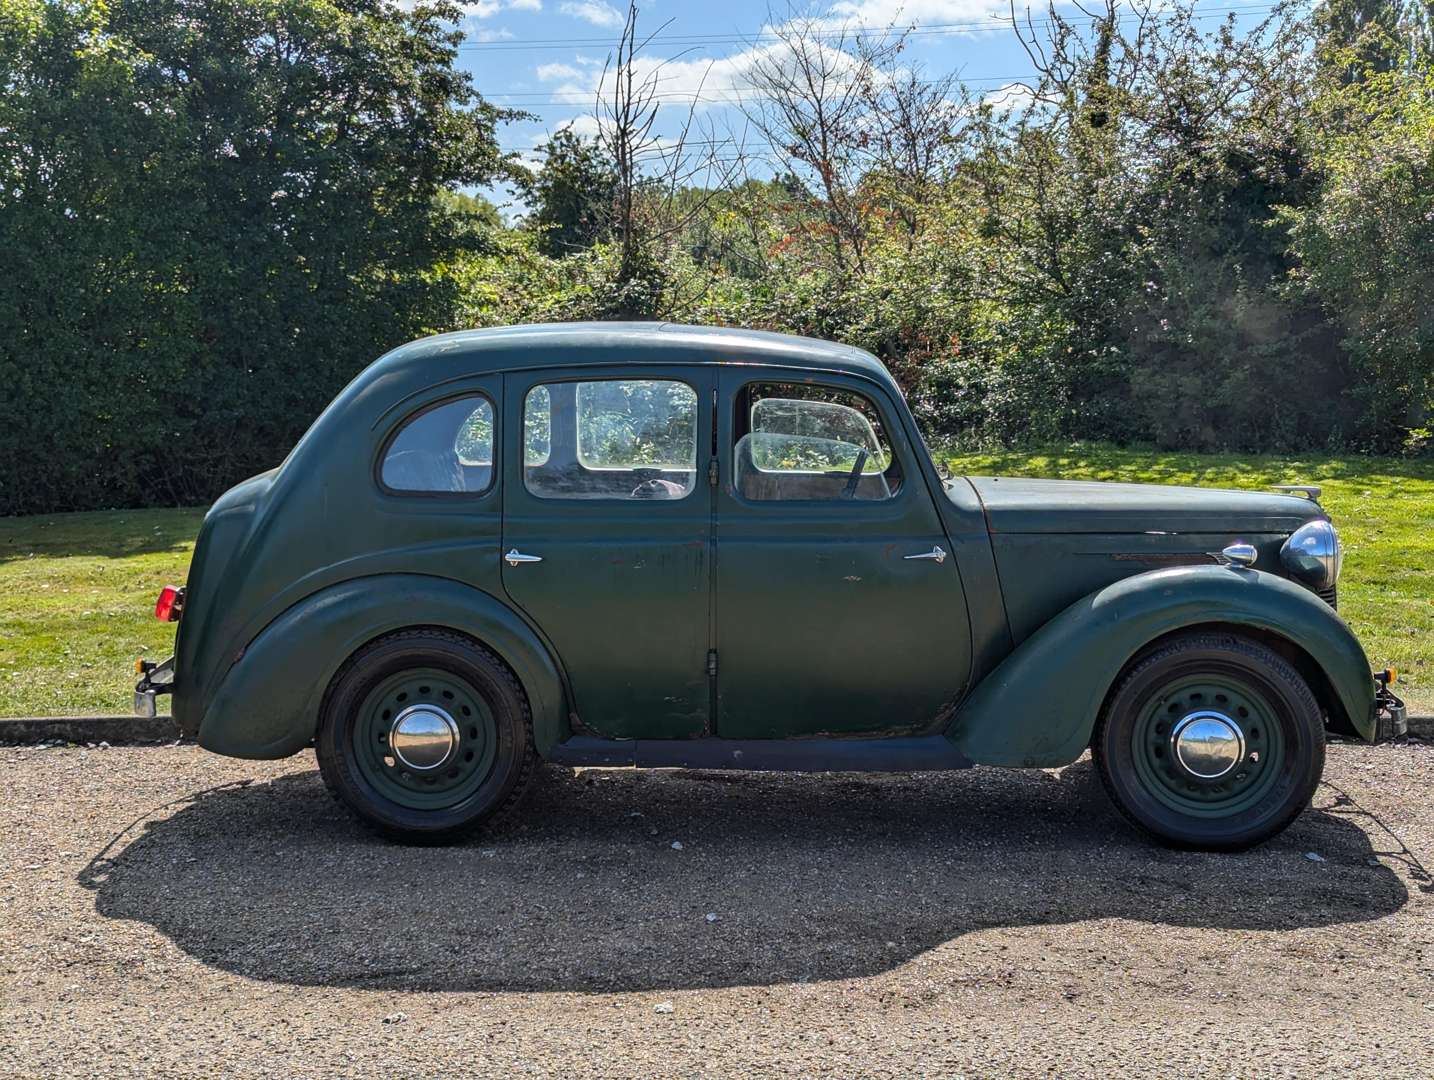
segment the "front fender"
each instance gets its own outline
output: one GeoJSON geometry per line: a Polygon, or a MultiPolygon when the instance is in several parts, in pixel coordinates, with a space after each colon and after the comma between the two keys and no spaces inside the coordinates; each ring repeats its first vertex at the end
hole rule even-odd
{"type": "Polygon", "coordinates": [[[1274,633],[1304,650],[1324,672],[1356,731],[1372,741],[1374,686],[1366,655],[1350,629],[1332,608],[1308,590],[1285,579],[1259,571],[1209,565],[1158,570],[1125,578],[1080,600],[1049,621],[1008,656],[975,690],[954,716],[946,733],[973,762],[998,766],[1055,767],[1073,762],[1087,747],[1103,701],[1123,668],[1149,642],[1173,631],[1205,624],[1237,625],[1274,633]]]}
{"type": "Polygon", "coordinates": [[[569,734],[561,677],[545,646],[523,620],[493,596],[453,580],[421,575],[393,574],[358,578],[329,587],[295,604],[266,627],[245,649],[223,679],[199,726],[199,745],[218,753],[243,758],[281,758],[298,752],[313,740],[323,696],[336,671],[358,648],[385,633],[415,626],[437,626],[468,634],[484,643],[509,664],[526,692],[531,709],[536,750],[543,755],[569,734]]]}

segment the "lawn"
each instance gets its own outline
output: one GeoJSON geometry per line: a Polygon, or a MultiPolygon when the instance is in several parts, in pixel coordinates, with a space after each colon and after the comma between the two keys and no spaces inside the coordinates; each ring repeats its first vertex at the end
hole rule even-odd
{"type": "MultiPolygon", "coordinates": [[[[162,584],[183,582],[202,509],[181,509],[62,514],[0,520],[0,716],[130,711],[135,656],[162,658],[172,651],[173,627],[153,620],[150,607],[162,584]]],[[[1434,463],[1372,458],[1170,454],[1085,447],[1035,452],[942,455],[956,472],[1261,488],[1278,483],[1308,482],[1324,485],[1323,503],[1340,528],[1345,547],[1345,567],[1340,587],[1340,610],[1361,637],[1375,666],[1399,666],[1403,691],[1418,713],[1434,712],[1434,463]]]]}
{"type": "Polygon", "coordinates": [[[1399,690],[1416,713],[1434,713],[1434,461],[1363,457],[1178,454],[1077,446],[1059,450],[981,454],[942,454],[954,472],[977,475],[1019,474],[1024,476],[1262,489],[1280,483],[1312,483],[1324,488],[1320,501],[1339,529],[1345,558],[1339,585],[1339,611],[1358,634],[1374,667],[1395,666],[1400,671],[1399,690]]]}
{"type": "Polygon", "coordinates": [[[135,657],[163,658],[172,652],[175,626],[154,620],[151,605],[163,584],[184,582],[203,509],[76,513],[0,519],[0,716],[131,712],[135,657]]]}

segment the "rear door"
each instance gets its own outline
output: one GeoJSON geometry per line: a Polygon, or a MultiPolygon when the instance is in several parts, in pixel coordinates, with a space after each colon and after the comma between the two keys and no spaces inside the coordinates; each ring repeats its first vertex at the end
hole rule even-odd
{"type": "Polygon", "coordinates": [[[678,738],[704,734],[710,723],[711,490],[707,475],[711,456],[714,377],[710,368],[637,366],[610,367],[523,372],[505,376],[505,456],[502,577],[505,590],[547,636],[568,673],[580,721],[591,730],[613,738],[678,738]]]}
{"type": "Polygon", "coordinates": [[[721,480],[716,499],[715,621],[718,668],[717,734],[730,739],[853,733],[906,733],[930,728],[964,693],[971,669],[971,634],[961,580],[940,518],[894,405],[875,384],[838,375],[789,381],[736,367],[722,369],[718,403],[721,480]]]}

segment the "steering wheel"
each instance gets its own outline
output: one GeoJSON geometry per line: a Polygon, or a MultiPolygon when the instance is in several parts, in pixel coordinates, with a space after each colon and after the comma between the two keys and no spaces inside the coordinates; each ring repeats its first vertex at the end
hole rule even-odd
{"type": "Polygon", "coordinates": [[[666,499],[671,497],[671,492],[665,481],[656,478],[643,480],[632,491],[630,497],[634,499],[666,499]]]}
{"type": "Polygon", "coordinates": [[[863,448],[859,453],[853,468],[841,493],[841,498],[848,499],[854,498],[860,481],[862,477],[862,473],[869,456],[869,452],[863,448]]]}

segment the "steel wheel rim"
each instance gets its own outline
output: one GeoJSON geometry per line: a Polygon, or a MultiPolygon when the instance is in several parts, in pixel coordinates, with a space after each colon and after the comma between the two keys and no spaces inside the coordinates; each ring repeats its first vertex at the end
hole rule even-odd
{"type": "Polygon", "coordinates": [[[1131,746],[1135,770],[1142,787],[1163,806],[1186,815],[1224,818],[1255,806],[1277,782],[1286,751],[1284,730],[1268,697],[1242,678],[1226,675],[1198,674],[1172,679],[1143,705],[1133,729],[1131,746]],[[1198,722],[1207,724],[1202,730],[1213,735],[1214,758],[1201,757],[1191,743],[1181,744],[1179,734],[1198,722]],[[1238,738],[1239,756],[1230,768],[1213,776],[1227,749],[1238,738]],[[1234,730],[1230,738],[1219,734],[1225,724],[1234,730]]]}
{"type": "Polygon", "coordinates": [[[497,728],[491,710],[482,695],[463,678],[434,668],[408,669],[385,678],[364,697],[353,726],[353,755],[359,773],[382,796],[409,809],[436,810],[453,806],[474,795],[491,771],[497,752],[497,728]],[[427,732],[435,737],[452,722],[452,749],[435,765],[433,752],[423,753],[419,741],[403,742],[404,730],[396,727],[405,718],[414,722],[407,732],[427,732]],[[400,749],[411,759],[406,763],[400,749]]]}

